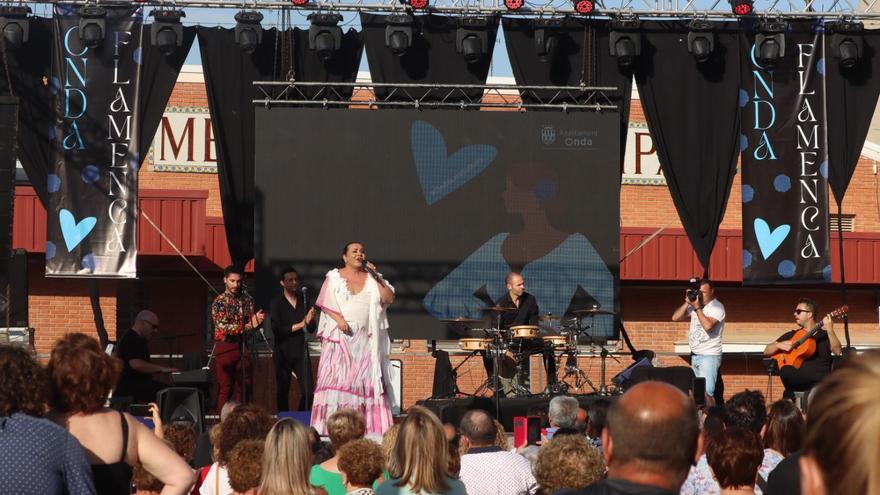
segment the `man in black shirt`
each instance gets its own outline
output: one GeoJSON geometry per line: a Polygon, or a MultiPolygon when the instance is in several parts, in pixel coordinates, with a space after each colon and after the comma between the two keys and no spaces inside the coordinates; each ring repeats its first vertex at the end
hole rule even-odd
{"type": "Polygon", "coordinates": [[[629,494],[652,495],[677,495],[688,474],[690,468],[698,459],[702,450],[702,441],[696,409],[692,400],[674,386],[661,382],[647,381],[630,388],[608,411],[607,426],[602,433],[603,456],[608,470],[608,478],[584,488],[558,491],[556,495],[608,495],[629,494]]]}
{"type": "Polygon", "coordinates": [[[113,397],[131,397],[133,401],[139,403],[156,401],[156,393],[169,385],[154,380],[151,375],[161,373],[172,373],[177,369],[158,365],[151,362],[147,339],[159,330],[159,318],[153,311],[143,310],[136,315],[135,322],[130,331],[126,332],[119,341],[117,345],[116,354],[123,362],[123,371],[113,397]]]}
{"type": "Polygon", "coordinates": [[[288,399],[291,379],[291,374],[295,373],[300,389],[300,399],[296,410],[310,410],[313,396],[313,389],[311,373],[311,365],[304,330],[313,333],[317,327],[314,307],[307,308],[304,296],[299,290],[299,276],[295,268],[289,267],[282,270],[280,281],[283,291],[271,301],[269,314],[274,336],[274,358],[276,370],[276,400],[278,411],[289,411],[289,403],[288,399]]]}
{"type": "MultiPolygon", "coordinates": [[[[834,331],[832,318],[829,314],[822,321],[822,326],[813,338],[816,342],[816,352],[804,362],[800,368],[785,366],[778,370],[787,393],[809,390],[831,372],[832,362],[832,355],[839,355],[841,351],[841,344],[834,331]]],[[[799,327],[808,331],[817,325],[817,315],[818,307],[814,299],[804,298],[799,301],[794,313],[796,323],[799,327]]],[[[792,348],[792,338],[797,329],[784,333],[774,342],[767,345],[764,351],[764,356],[771,356],[780,352],[789,352],[792,348]]]]}

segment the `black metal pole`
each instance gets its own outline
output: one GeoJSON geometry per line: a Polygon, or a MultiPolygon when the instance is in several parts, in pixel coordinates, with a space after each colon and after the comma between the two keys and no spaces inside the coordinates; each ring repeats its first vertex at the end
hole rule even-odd
{"type": "MultiPolygon", "coordinates": [[[[847,305],[847,294],[845,274],[844,263],[844,244],[842,223],[841,200],[837,199],[837,216],[838,220],[837,225],[838,235],[839,261],[841,281],[841,291],[842,305],[847,305]]],[[[844,313],[844,332],[846,345],[843,352],[844,356],[848,354],[852,351],[849,331],[848,320],[848,314],[844,313]]]]}

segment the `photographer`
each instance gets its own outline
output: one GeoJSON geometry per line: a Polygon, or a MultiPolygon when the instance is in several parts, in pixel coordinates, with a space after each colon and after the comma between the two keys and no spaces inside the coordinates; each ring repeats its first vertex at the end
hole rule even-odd
{"type": "Polygon", "coordinates": [[[690,318],[688,341],[691,351],[691,362],[693,370],[696,376],[706,378],[706,397],[714,397],[716,381],[721,362],[722,348],[722,336],[724,327],[725,311],[723,304],[714,297],[714,285],[707,279],[697,281],[692,279],[692,286],[686,290],[685,301],[672,315],[672,321],[682,321],[686,318],[690,318]]]}

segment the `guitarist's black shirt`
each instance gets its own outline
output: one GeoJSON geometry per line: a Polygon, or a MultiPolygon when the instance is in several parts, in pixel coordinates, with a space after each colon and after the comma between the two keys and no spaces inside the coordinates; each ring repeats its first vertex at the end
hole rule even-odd
{"type": "MultiPolygon", "coordinates": [[[[800,368],[795,368],[791,366],[785,366],[780,371],[780,376],[786,389],[790,391],[807,391],[831,372],[832,362],[832,355],[827,331],[819,330],[815,336],[817,350],[810,358],[806,359],[800,368]]],[[[796,330],[791,330],[778,337],[777,342],[791,340],[796,330]]]]}

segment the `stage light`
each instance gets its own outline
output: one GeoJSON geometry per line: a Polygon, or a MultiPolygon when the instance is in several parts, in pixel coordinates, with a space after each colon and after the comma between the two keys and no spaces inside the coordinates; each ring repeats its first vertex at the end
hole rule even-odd
{"type": "Polygon", "coordinates": [[[785,32],[787,28],[787,24],[783,21],[779,20],[763,20],[758,27],[758,32],[755,37],[755,58],[764,68],[773,68],[785,55],[785,32]]]}
{"type": "Polygon", "coordinates": [[[236,24],[234,33],[235,41],[244,53],[253,53],[261,41],[262,37],[262,28],[261,23],[263,16],[260,12],[243,10],[235,15],[236,24]]]}
{"type": "Polygon", "coordinates": [[[79,20],[78,32],[80,39],[84,46],[94,48],[98,46],[104,38],[105,34],[105,20],[107,12],[104,8],[96,6],[90,6],[86,5],[79,9],[80,21],[79,20]]]}
{"type": "Polygon", "coordinates": [[[386,46],[396,55],[401,56],[412,46],[413,34],[413,17],[408,14],[392,14],[386,18],[385,41],[386,46]]]}
{"type": "Polygon", "coordinates": [[[573,5],[575,10],[578,14],[585,15],[589,15],[594,13],[595,5],[594,0],[572,0],[573,5]]]}
{"type": "Polygon", "coordinates": [[[341,14],[335,13],[312,13],[306,18],[310,21],[309,34],[309,48],[315,51],[320,59],[325,60],[332,58],[335,52],[340,49],[342,40],[342,32],[338,25],[342,18],[341,14]]]}
{"type": "Polygon", "coordinates": [[[307,5],[309,1],[310,0],[290,0],[293,5],[297,7],[301,7],[307,5]]]}
{"type": "Polygon", "coordinates": [[[469,16],[459,18],[459,27],[456,33],[456,46],[458,53],[462,54],[468,64],[473,64],[481,60],[488,52],[488,37],[487,33],[488,23],[488,18],[484,16],[469,16]]]}
{"type": "Polygon", "coordinates": [[[714,49],[714,34],[710,31],[711,26],[707,21],[699,20],[694,20],[689,24],[690,30],[688,34],[688,51],[693,55],[697,62],[705,62],[710,58],[714,49]]]}
{"type": "Polygon", "coordinates": [[[831,46],[834,57],[837,58],[841,67],[848,69],[856,66],[862,58],[864,47],[863,34],[864,26],[862,22],[844,20],[826,24],[826,33],[832,33],[831,46]]]}
{"type": "Polygon", "coordinates": [[[157,47],[159,51],[167,56],[174,52],[176,48],[182,46],[183,40],[183,31],[181,23],[181,18],[186,16],[184,11],[171,9],[173,10],[154,10],[150,12],[150,16],[154,17],[155,21],[152,25],[151,30],[151,41],[152,45],[157,47]]]}
{"type": "Polygon", "coordinates": [[[609,47],[610,55],[616,57],[619,66],[624,67],[630,66],[641,53],[641,39],[638,30],[640,26],[640,21],[636,18],[620,18],[610,22],[611,31],[609,38],[609,47]]]}
{"type": "Polygon", "coordinates": [[[20,45],[28,41],[29,33],[29,25],[28,14],[32,13],[29,6],[14,6],[8,5],[6,6],[0,6],[0,25],[2,28],[3,35],[7,42],[13,45],[20,45]]]}
{"type": "Polygon", "coordinates": [[[729,0],[733,13],[739,16],[745,16],[749,15],[753,13],[753,0],[729,0]]]}
{"type": "Polygon", "coordinates": [[[416,10],[423,10],[429,8],[429,0],[402,0],[404,4],[408,4],[411,7],[416,10]]]}
{"type": "Polygon", "coordinates": [[[557,30],[562,27],[562,19],[554,18],[545,19],[538,18],[533,21],[535,48],[539,61],[544,62],[552,61],[555,57],[559,49],[560,42],[557,30]]]}
{"type": "Polygon", "coordinates": [[[524,4],[524,0],[504,0],[504,4],[506,8],[510,11],[516,11],[520,9],[524,4]]]}

